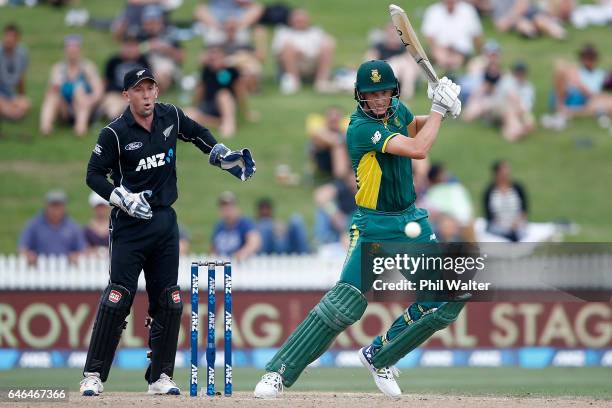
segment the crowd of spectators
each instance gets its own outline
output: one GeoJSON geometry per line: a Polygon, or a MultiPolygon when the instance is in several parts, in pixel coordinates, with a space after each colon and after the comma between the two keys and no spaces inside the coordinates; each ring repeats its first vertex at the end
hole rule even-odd
{"type": "MultiPolygon", "coordinates": [[[[86,134],[92,121],[98,118],[111,119],[121,114],[126,107],[120,80],[123,73],[135,66],[152,68],[161,91],[182,85],[186,55],[181,42],[189,37],[181,27],[192,25],[189,32],[199,33],[204,49],[199,59],[200,72],[189,113],[200,122],[216,128],[221,136],[230,137],[236,133],[243,117],[247,123],[257,121],[260,115],[249,107],[249,95],[261,91],[264,66],[270,58],[275,67],[273,71],[282,94],[294,94],[305,84],[311,82],[315,91],[325,93],[347,88],[333,72],[336,42],[332,34],[312,19],[308,10],[279,4],[264,4],[254,0],[210,0],[195,7],[192,21],[175,21],[171,14],[180,3],[168,0],[126,0],[125,6],[116,18],[106,24],[91,21],[91,27],[107,27],[117,42],[117,51],[106,60],[101,77],[97,66],[88,59],[87,45],[80,36],[67,35],[64,42],[64,58],[51,68],[47,89],[40,111],[40,134],[50,135],[58,121],[71,125],[76,136],[86,134]]],[[[566,40],[568,24],[580,28],[612,22],[612,0],[599,0],[592,4],[583,4],[578,0],[441,0],[426,7],[422,14],[420,30],[431,58],[440,74],[453,78],[462,85],[466,121],[482,120],[490,126],[498,127],[506,141],[517,141],[533,132],[538,122],[534,116],[535,92],[529,78],[530,69],[524,61],[512,61],[508,70],[501,62],[501,47],[494,41],[485,41],[482,21],[488,17],[499,32],[514,32],[527,40],[547,36],[560,41],[566,40]]],[[[599,52],[592,43],[580,50],[578,63],[560,60],[551,67],[550,114],[543,115],[540,122],[546,128],[563,129],[571,118],[582,116],[597,117],[602,124],[607,124],[612,113],[612,74],[598,65],[599,52]]],[[[28,50],[21,42],[20,28],[15,23],[4,26],[0,57],[0,120],[20,120],[32,109],[25,82],[29,59],[28,50]]],[[[392,25],[388,24],[370,32],[365,59],[378,58],[388,60],[402,85],[402,97],[410,102],[419,81],[424,81],[422,74],[399,40],[392,25]]],[[[70,9],[66,20],[68,25],[82,25],[67,20],[92,20],[86,9],[70,9]]]]}
{"type": "MultiPolygon", "coordinates": [[[[198,74],[193,77],[193,101],[184,104],[185,112],[199,123],[213,128],[220,137],[233,137],[240,126],[259,120],[259,113],[250,107],[249,96],[262,91],[264,66],[271,61],[273,75],[281,94],[294,94],[307,85],[320,94],[340,90],[334,76],[336,42],[332,34],[313,19],[306,8],[261,3],[254,0],[208,0],[194,9],[192,32],[202,40],[202,50],[198,58],[198,74]]],[[[483,20],[488,18],[498,32],[512,32],[528,41],[545,36],[561,42],[567,38],[569,23],[579,28],[612,22],[612,1],[600,0],[592,4],[582,4],[577,0],[440,0],[425,8],[419,30],[438,73],[452,78],[462,85],[463,121],[480,121],[499,130],[504,139],[512,143],[530,135],[538,124],[534,112],[536,93],[530,78],[531,69],[524,60],[506,61],[500,43],[484,37],[483,20]]],[[[64,37],[64,57],[50,68],[48,83],[40,110],[40,134],[51,135],[58,122],[72,126],[74,134],[84,137],[94,119],[110,120],[122,114],[127,105],[123,92],[123,74],[136,67],[152,68],[161,90],[189,88],[183,68],[187,56],[182,44],[185,34],[171,17],[177,2],[160,0],[127,0],[124,8],[107,27],[117,44],[101,70],[90,59],[91,49],[78,34],[64,37]]],[[[345,137],[349,113],[336,105],[309,114],[305,118],[306,145],[314,188],[315,217],[312,241],[301,216],[294,214],[283,222],[275,217],[273,201],[262,198],[254,212],[254,221],[242,215],[236,198],[226,191],[219,199],[219,219],[211,238],[213,253],[242,259],[257,253],[302,253],[312,251],[311,242],[319,247],[344,243],[346,226],[356,208],[353,196],[357,188],[348,158],[345,137]]],[[[441,164],[414,160],[413,171],[420,204],[428,208],[439,236],[444,241],[477,240],[481,232],[512,241],[524,239],[527,222],[526,190],[509,178],[509,165],[503,161],[495,165],[494,180],[483,198],[485,219],[478,221],[467,189],[441,164]]],[[[541,126],[562,130],[571,118],[587,116],[598,118],[602,124],[612,115],[612,74],[599,64],[599,51],[594,44],[586,44],[578,51],[578,62],[560,60],[551,65],[549,104],[551,113],[541,116],[541,126]]],[[[20,240],[20,248],[31,262],[39,254],[94,252],[108,244],[108,206],[93,195],[89,199],[94,216],[84,229],[77,227],[65,213],[66,196],[54,191],[48,195],[45,210],[28,224],[20,240]],[[61,232],[67,239],[47,244],[36,237],[61,232]]],[[[32,110],[25,81],[30,59],[18,24],[4,26],[0,55],[0,120],[20,120],[32,110]]],[[[392,23],[370,31],[364,59],[386,59],[400,81],[403,99],[410,103],[424,75],[402,45],[392,23]]],[[[70,10],[72,24],[80,10],[70,10]]]]}
{"type": "Polygon", "coordinates": [[[25,46],[21,44],[20,39],[21,34],[18,26],[14,24],[8,24],[3,31],[2,43],[0,46],[0,118],[5,118],[11,120],[18,120],[24,117],[30,108],[31,104],[25,92],[25,77],[29,62],[28,52],[25,46]]]}
{"type": "MultiPolygon", "coordinates": [[[[108,253],[110,240],[109,239],[110,230],[109,219],[111,207],[107,201],[94,192],[90,193],[87,201],[91,210],[91,215],[87,223],[81,226],[70,216],[67,207],[69,203],[67,195],[62,189],[51,190],[45,195],[43,209],[25,224],[18,241],[18,248],[29,264],[35,264],[39,256],[66,256],[73,264],[82,255],[106,257],[108,253]]],[[[183,226],[179,224],[179,243],[181,255],[187,254],[190,250],[188,233],[183,226]]]]}

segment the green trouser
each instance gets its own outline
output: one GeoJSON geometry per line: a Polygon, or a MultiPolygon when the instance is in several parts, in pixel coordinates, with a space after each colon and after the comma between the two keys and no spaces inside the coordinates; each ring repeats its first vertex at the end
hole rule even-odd
{"type": "MultiPolygon", "coordinates": [[[[427,214],[425,210],[412,207],[402,212],[391,214],[386,214],[365,209],[359,209],[355,214],[351,223],[349,251],[340,278],[340,282],[348,283],[360,289],[363,294],[369,291],[374,278],[373,273],[366,271],[363,275],[361,268],[363,243],[382,243],[433,244],[437,243],[435,235],[427,219],[427,214]],[[420,235],[414,238],[409,238],[404,231],[405,225],[413,221],[419,223],[421,230],[420,235]]],[[[394,364],[408,353],[420,345],[436,331],[446,327],[455,320],[464,305],[460,302],[429,302],[418,301],[408,306],[402,315],[396,319],[386,333],[375,338],[372,343],[374,356],[373,363],[376,368],[386,367],[394,364]]]]}
{"type": "MultiPolygon", "coordinates": [[[[361,318],[368,304],[363,294],[370,290],[370,282],[362,282],[361,267],[361,243],[369,242],[436,243],[435,236],[427,220],[427,212],[413,207],[396,214],[384,214],[364,209],[358,210],[354,216],[351,228],[351,242],[340,280],[320,301],[294,331],[266,366],[266,370],[280,373],[283,378],[283,384],[288,388],[295,382],[304,369],[324,352],[328,348],[339,333],[361,318]],[[421,234],[412,240],[403,233],[405,225],[412,221],[418,222],[421,227],[421,234]]],[[[436,317],[436,311],[443,308],[444,303],[438,302],[414,303],[396,321],[384,336],[378,336],[373,343],[377,350],[374,356],[373,364],[378,368],[392,364],[431,335],[431,330],[436,330],[451,320],[448,313],[436,317]],[[405,316],[411,316],[412,321],[407,320],[405,316]],[[419,323],[411,326],[415,320],[419,323]],[[418,328],[415,332],[412,327],[418,328]]]]}
{"type": "Polygon", "coordinates": [[[362,255],[362,243],[395,243],[432,244],[437,242],[435,235],[428,221],[426,211],[413,206],[402,212],[388,214],[361,208],[353,216],[350,229],[350,242],[348,252],[339,281],[348,283],[360,289],[363,294],[370,290],[374,275],[362,275],[361,267],[362,255]],[[422,229],[420,235],[414,238],[409,238],[404,231],[406,224],[413,221],[418,223],[422,229]],[[362,276],[369,278],[366,282],[362,282],[362,276]]]}

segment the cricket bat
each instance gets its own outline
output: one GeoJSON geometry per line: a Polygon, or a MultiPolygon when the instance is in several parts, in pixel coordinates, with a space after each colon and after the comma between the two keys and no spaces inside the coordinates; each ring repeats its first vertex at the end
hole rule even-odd
{"type": "Polygon", "coordinates": [[[404,10],[396,5],[392,4],[388,6],[391,19],[402,42],[410,54],[426,75],[430,83],[435,84],[439,82],[437,75],[421,45],[419,40],[404,10]]]}

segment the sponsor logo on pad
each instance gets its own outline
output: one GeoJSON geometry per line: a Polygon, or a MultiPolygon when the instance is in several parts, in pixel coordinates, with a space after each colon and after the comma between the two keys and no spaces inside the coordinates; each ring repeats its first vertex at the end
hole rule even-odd
{"type": "Polygon", "coordinates": [[[112,303],[118,303],[122,297],[122,294],[119,292],[115,290],[111,290],[111,291],[108,298],[112,303]]]}

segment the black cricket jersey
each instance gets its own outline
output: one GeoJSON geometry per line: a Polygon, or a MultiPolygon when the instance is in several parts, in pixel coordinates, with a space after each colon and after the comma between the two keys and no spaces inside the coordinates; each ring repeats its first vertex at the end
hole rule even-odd
{"type": "Polygon", "coordinates": [[[217,142],[209,130],[203,127],[185,115],[183,111],[172,104],[155,103],[153,121],[150,133],[136,122],[128,106],[122,115],[111,122],[101,130],[97,143],[94,148],[88,165],[86,180],[88,186],[107,201],[115,187],[123,186],[135,194],[150,189],[152,194],[148,201],[152,207],[169,207],[177,200],[176,153],[177,139],[193,143],[204,153],[208,154],[217,142]],[[112,179],[112,184],[107,180],[108,175],[112,179]]]}

